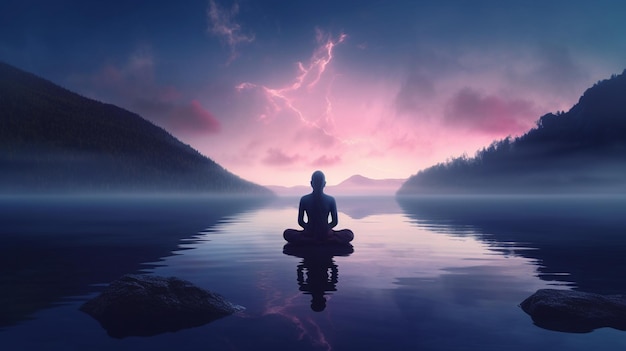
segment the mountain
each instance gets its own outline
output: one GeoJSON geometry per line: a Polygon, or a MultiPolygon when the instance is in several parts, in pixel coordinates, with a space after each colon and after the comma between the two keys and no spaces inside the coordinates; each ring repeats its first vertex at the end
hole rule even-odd
{"type": "Polygon", "coordinates": [[[226,170],[188,145],[184,144],[165,131],[136,114],[115,106],[83,97],[41,78],[0,62],[0,170],[0,193],[41,192],[182,192],[271,194],[268,189],[244,180],[226,170]]]}
{"type": "MultiPolygon", "coordinates": [[[[404,179],[373,179],[358,175],[354,175],[334,186],[327,186],[324,191],[330,195],[349,196],[393,195],[405,181],[404,179]]],[[[303,186],[286,187],[282,186],[269,186],[267,187],[277,194],[284,196],[300,196],[311,192],[311,187],[307,185],[303,186]]]]}
{"type": "Polygon", "coordinates": [[[586,91],[576,104],[568,112],[550,113],[543,116],[537,121],[536,127],[521,136],[513,139],[509,137],[495,142],[480,151],[472,158],[463,156],[425,169],[410,177],[398,191],[398,195],[432,194],[539,193],[626,193],[626,119],[626,70],[620,75],[614,75],[609,79],[598,82],[586,91]]]}
{"type": "Polygon", "coordinates": [[[354,175],[335,186],[328,187],[328,192],[339,195],[393,195],[405,181],[405,179],[373,179],[358,175],[354,175]]]}

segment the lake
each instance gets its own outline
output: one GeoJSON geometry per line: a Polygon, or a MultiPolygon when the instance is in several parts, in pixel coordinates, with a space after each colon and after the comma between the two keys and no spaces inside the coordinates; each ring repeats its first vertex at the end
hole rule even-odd
{"type": "Polygon", "coordinates": [[[604,327],[585,334],[557,332],[537,327],[518,304],[540,288],[574,289],[605,294],[626,293],[626,215],[626,200],[622,197],[565,196],[557,197],[430,197],[398,200],[391,197],[337,198],[340,228],[351,228],[355,234],[352,251],[318,256],[300,252],[283,252],[282,230],[296,227],[298,198],[259,200],[236,198],[134,197],[110,197],[102,198],[82,197],[66,198],[0,198],[0,347],[4,350],[338,350],[613,350],[626,348],[626,332],[604,327]],[[81,304],[98,294],[109,282],[128,272],[178,277],[225,296],[229,301],[246,307],[245,311],[199,327],[148,337],[110,338],[98,322],[79,310],[81,304]]]}

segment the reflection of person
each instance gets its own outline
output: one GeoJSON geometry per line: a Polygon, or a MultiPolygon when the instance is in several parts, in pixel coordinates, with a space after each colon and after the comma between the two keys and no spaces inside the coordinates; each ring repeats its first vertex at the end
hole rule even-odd
{"type": "Polygon", "coordinates": [[[353,233],[350,229],[337,230],[332,229],[338,225],[337,210],[335,199],[331,196],[324,194],[323,189],[326,183],[324,174],[319,170],[314,172],[311,179],[312,193],[302,197],[300,201],[298,215],[298,223],[304,230],[287,229],[284,233],[285,240],[292,242],[325,242],[348,243],[355,237],[353,233]],[[327,221],[330,215],[331,221],[327,221]]]}
{"type": "Polygon", "coordinates": [[[336,256],[342,256],[346,257],[350,255],[354,252],[352,245],[317,246],[295,245],[292,243],[287,243],[282,250],[284,254],[303,259],[297,267],[297,280],[299,288],[304,294],[311,295],[311,309],[316,312],[323,311],[326,307],[327,300],[326,296],[333,292],[337,292],[338,276],[338,267],[333,258],[336,256]]]}
{"type": "Polygon", "coordinates": [[[319,257],[305,257],[302,262],[297,268],[297,279],[300,291],[311,295],[311,310],[318,312],[323,311],[326,307],[326,301],[325,293],[337,291],[336,286],[338,282],[338,267],[334,262],[331,256],[321,256],[319,257]],[[305,276],[305,269],[306,271],[306,279],[305,276]]]}

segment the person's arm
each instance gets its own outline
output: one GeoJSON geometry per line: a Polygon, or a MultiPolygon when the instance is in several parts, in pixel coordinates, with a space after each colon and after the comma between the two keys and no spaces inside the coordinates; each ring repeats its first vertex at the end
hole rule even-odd
{"type": "Polygon", "coordinates": [[[305,207],[303,203],[303,199],[301,199],[299,204],[298,219],[298,224],[303,228],[306,230],[308,226],[308,222],[307,224],[304,220],[305,207]]]}
{"type": "Polygon", "coordinates": [[[331,221],[328,226],[329,226],[329,229],[331,229],[337,226],[338,222],[337,208],[336,204],[335,199],[331,197],[330,205],[330,209],[331,221]]]}

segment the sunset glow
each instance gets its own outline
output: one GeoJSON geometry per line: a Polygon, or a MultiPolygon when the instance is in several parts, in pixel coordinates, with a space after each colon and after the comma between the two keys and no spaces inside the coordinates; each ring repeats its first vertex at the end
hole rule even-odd
{"type": "Polygon", "coordinates": [[[88,97],[120,106],[147,118],[240,177],[265,185],[307,185],[312,170],[323,169],[331,186],[357,173],[370,178],[405,178],[426,167],[466,153],[470,156],[495,140],[524,133],[545,113],[570,109],[587,87],[626,68],[626,39],[620,33],[624,25],[618,15],[624,11],[622,4],[554,1],[547,4],[446,3],[401,1],[391,6],[371,1],[337,4],[329,2],[276,4],[248,1],[212,0],[190,2],[184,8],[173,3],[139,2],[123,13],[115,10],[119,4],[71,5],[77,11],[67,11],[44,4],[36,8],[5,9],[16,18],[5,23],[0,39],[0,59],[51,80],[88,97]]]}

